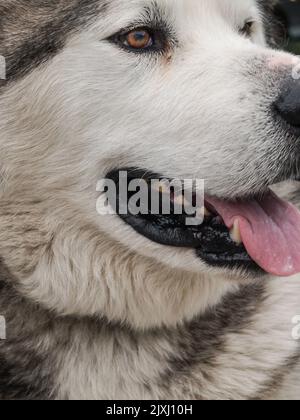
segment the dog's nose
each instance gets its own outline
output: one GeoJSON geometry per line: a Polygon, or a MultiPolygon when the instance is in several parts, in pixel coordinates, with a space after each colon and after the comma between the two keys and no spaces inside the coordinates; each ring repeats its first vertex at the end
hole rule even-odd
{"type": "Polygon", "coordinates": [[[300,128],[300,80],[292,78],[285,82],[280,95],[278,99],[275,103],[275,109],[278,114],[290,125],[294,127],[300,128]]]}

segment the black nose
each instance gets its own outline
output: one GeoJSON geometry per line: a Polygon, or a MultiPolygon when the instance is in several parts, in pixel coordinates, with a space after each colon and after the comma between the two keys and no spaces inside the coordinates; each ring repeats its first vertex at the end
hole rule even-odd
{"type": "Polygon", "coordinates": [[[295,127],[300,128],[300,81],[292,78],[287,82],[286,81],[283,87],[279,98],[275,104],[275,109],[278,114],[290,125],[295,127]]]}

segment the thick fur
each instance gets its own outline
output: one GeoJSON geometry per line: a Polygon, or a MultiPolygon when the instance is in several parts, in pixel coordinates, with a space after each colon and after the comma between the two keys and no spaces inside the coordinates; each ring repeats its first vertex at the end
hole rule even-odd
{"type": "MultiPolygon", "coordinates": [[[[205,178],[207,192],[222,197],[233,198],[255,192],[284,178],[288,168],[298,159],[296,146],[282,127],[273,120],[271,108],[284,79],[292,70],[296,58],[267,47],[267,38],[273,40],[270,10],[274,2],[247,0],[109,0],[57,0],[50,2],[39,0],[0,0],[0,54],[6,58],[7,80],[0,82],[0,180],[1,196],[0,219],[0,313],[7,321],[7,339],[0,342],[0,398],[115,399],[268,399],[300,397],[297,365],[300,358],[299,343],[292,335],[293,318],[300,313],[300,278],[281,279],[252,277],[241,271],[233,272],[208,268],[192,251],[162,247],[139,236],[115,216],[99,216],[96,211],[96,183],[112,168],[139,166],[170,177],[205,178]],[[125,52],[106,39],[137,21],[159,24],[168,29],[171,47],[159,56],[143,56],[125,52]],[[239,29],[250,16],[257,22],[251,41],[240,34],[239,29]]],[[[297,204],[299,195],[297,184],[290,196],[297,204]]],[[[280,186],[281,194],[287,195],[287,187],[280,186]]]]}

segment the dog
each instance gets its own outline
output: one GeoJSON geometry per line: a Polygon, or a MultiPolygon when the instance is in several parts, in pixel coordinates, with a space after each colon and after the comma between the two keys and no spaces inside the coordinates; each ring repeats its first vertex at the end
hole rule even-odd
{"type": "Polygon", "coordinates": [[[300,371],[299,324],[300,308],[299,213],[295,206],[300,204],[299,186],[300,88],[298,59],[278,48],[278,28],[274,14],[275,0],[53,0],[0,0],[0,53],[5,63],[5,79],[0,81],[0,316],[5,329],[0,340],[0,399],[66,399],[213,400],[300,399],[300,371]],[[178,216],[105,215],[96,211],[98,180],[109,179],[119,183],[121,170],[134,179],[203,179],[205,183],[204,221],[201,225],[187,227],[178,216]]]}

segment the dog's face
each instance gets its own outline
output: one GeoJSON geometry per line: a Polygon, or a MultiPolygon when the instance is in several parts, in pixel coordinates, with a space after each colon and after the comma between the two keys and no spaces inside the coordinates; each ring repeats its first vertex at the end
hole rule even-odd
{"type": "MultiPolygon", "coordinates": [[[[60,206],[73,212],[81,212],[83,218],[126,248],[169,266],[196,272],[224,271],[228,274],[246,272],[253,261],[241,245],[233,252],[231,242],[215,264],[212,260],[220,247],[228,244],[228,234],[221,246],[216,237],[225,229],[213,231],[213,251],[197,247],[180,246],[180,241],[173,244],[172,237],[166,238],[163,245],[149,235],[135,229],[134,222],[127,224],[117,216],[101,216],[95,211],[97,197],[96,184],[109,173],[124,168],[136,168],[143,172],[169,178],[190,179],[205,179],[206,195],[219,199],[209,203],[217,213],[219,200],[247,199],[266,192],[266,188],[276,182],[296,176],[299,138],[295,127],[291,127],[274,112],[274,105],[281,93],[284,82],[290,77],[297,62],[294,57],[268,48],[266,37],[272,17],[265,13],[275,2],[247,0],[110,0],[72,0],[66,5],[57,0],[48,5],[20,0],[0,1],[2,23],[5,27],[0,44],[0,53],[7,58],[7,80],[1,86],[1,181],[7,194],[27,194],[45,198],[59,213],[60,206]]],[[[211,219],[206,228],[212,230],[211,219]]]]}

